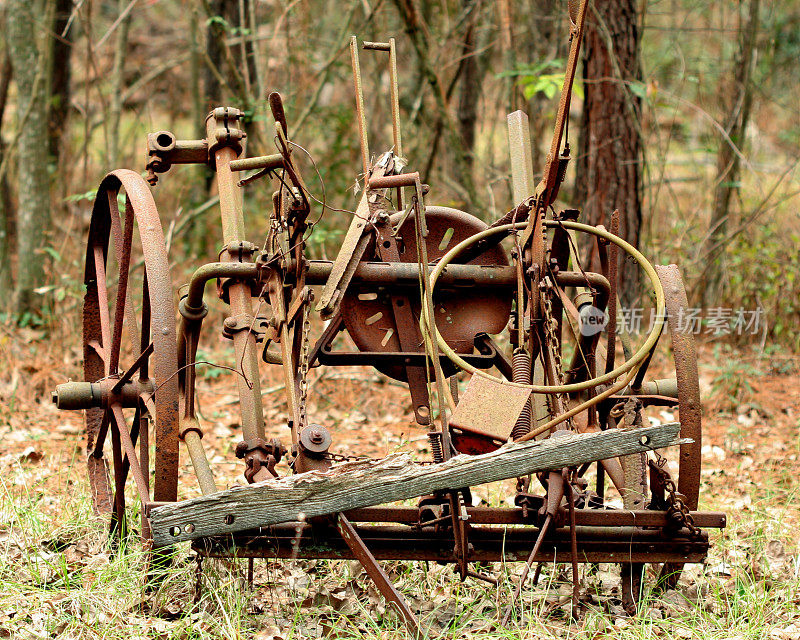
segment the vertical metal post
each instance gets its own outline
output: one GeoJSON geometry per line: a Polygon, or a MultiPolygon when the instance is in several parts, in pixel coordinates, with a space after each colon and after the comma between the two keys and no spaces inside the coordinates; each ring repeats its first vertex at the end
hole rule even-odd
{"type": "MultiPolygon", "coordinates": [[[[236,184],[236,179],[229,164],[240,155],[231,142],[218,142],[217,134],[221,128],[230,131],[239,121],[227,115],[224,120],[217,118],[215,109],[207,124],[209,149],[215,149],[213,153],[216,167],[224,243],[227,247],[232,243],[244,241],[244,222],[241,199],[236,184]]],[[[265,434],[258,363],[258,354],[255,334],[250,331],[236,331],[233,336],[234,347],[236,356],[237,380],[239,395],[243,437],[247,439],[264,438],[265,434]]],[[[253,318],[253,311],[250,284],[233,279],[228,289],[231,317],[253,318]]]]}
{"type": "MultiPolygon", "coordinates": [[[[144,484],[149,498],[150,492],[150,482],[149,443],[149,419],[142,410],[138,413],[139,425],[139,431],[138,435],[139,441],[139,452],[140,465],[143,472],[144,484]]],[[[149,520],[146,516],[144,508],[142,509],[141,520],[141,536],[143,540],[151,540],[152,534],[150,527],[149,520]]]]}
{"type": "Polygon", "coordinates": [[[370,156],[364,102],[357,38],[352,35],[350,45],[351,61],[352,65],[356,97],[356,107],[359,130],[360,145],[362,158],[362,167],[365,181],[369,177],[368,173],[370,156]]]}
{"type": "Polygon", "coordinates": [[[395,155],[402,157],[402,144],[400,126],[399,96],[397,66],[395,38],[389,38],[390,81],[391,101],[393,130],[393,142],[395,155]]]}
{"type": "Polygon", "coordinates": [[[529,118],[523,111],[517,110],[507,115],[507,121],[513,196],[515,206],[534,194],[535,187],[532,160],[532,155],[529,124],[529,118]]]}
{"type": "MultiPolygon", "coordinates": [[[[530,136],[529,119],[525,112],[518,110],[507,115],[507,124],[513,196],[513,201],[516,206],[535,193],[535,185],[532,158],[532,149],[530,136]]],[[[532,414],[533,424],[540,425],[549,418],[549,412],[546,395],[538,394],[533,394],[532,403],[532,414]]],[[[538,385],[544,384],[544,371],[538,362],[532,362],[531,366],[532,383],[538,385]]],[[[518,322],[522,325],[524,321],[524,310],[520,309],[518,313],[518,322]]],[[[521,424],[519,434],[525,429],[521,424]]],[[[532,358],[534,354],[528,354],[528,358],[532,358]]],[[[531,380],[524,380],[529,384],[531,380]]]]}
{"type": "MultiPolygon", "coordinates": [[[[403,157],[400,124],[399,93],[396,51],[396,44],[394,38],[389,38],[390,84],[393,133],[393,143],[395,155],[401,158],[403,157]]],[[[402,210],[404,206],[403,199],[403,189],[398,187],[396,191],[397,197],[397,206],[398,210],[402,210]]]]}

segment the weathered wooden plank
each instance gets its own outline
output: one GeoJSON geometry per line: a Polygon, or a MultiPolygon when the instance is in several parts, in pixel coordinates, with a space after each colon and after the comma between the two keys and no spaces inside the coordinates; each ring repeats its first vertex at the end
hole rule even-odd
{"type": "Polygon", "coordinates": [[[431,492],[477,485],[559,468],[680,444],[678,423],[624,430],[611,429],[603,432],[584,434],[561,431],[546,440],[507,444],[494,452],[477,456],[459,455],[442,464],[420,465],[413,463],[407,454],[393,455],[378,461],[360,461],[341,464],[325,473],[314,471],[227,490],[194,499],[153,508],[150,516],[155,547],[206,536],[231,533],[282,522],[287,522],[426,495],[431,492]]]}

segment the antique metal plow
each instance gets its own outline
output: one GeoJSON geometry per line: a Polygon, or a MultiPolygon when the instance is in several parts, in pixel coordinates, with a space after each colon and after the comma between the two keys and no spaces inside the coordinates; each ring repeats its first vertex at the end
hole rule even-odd
{"type": "Polygon", "coordinates": [[[392,82],[393,146],[377,157],[369,152],[356,39],[351,42],[363,165],[361,198],[334,262],[311,259],[306,249],[313,198],[302,177],[279,94],[269,95],[277,150],[272,156],[244,157],[240,110],[219,106],[208,115],[204,140],[180,140],[166,130],[148,136],[150,183],[175,164],[204,164],[216,171],[222,227],[220,260],[199,267],[183,289],[176,309],[164,233],[149,186],[137,172],[118,169],[101,182],[94,205],[86,256],[83,332],[85,381],[60,384],[53,397],[60,409],[85,409],[89,480],[97,513],[110,513],[113,537],[127,533],[125,487],[132,475],[142,513],[141,536],[156,549],[189,539],[200,557],[291,558],[357,558],[414,634],[422,633],[414,613],[378,564],[385,559],[428,560],[454,564],[460,576],[498,583],[474,563],[526,561],[515,595],[497,613],[505,625],[532,565],[555,561],[572,563],[575,610],[580,602],[577,563],[620,563],[622,599],[628,611],[636,611],[646,564],[661,564],[658,585],[674,585],[685,562],[703,562],[709,546],[706,528],[725,527],[725,514],[699,511],[701,425],[697,363],[692,336],[675,330],[688,301],[676,266],[656,267],[617,235],[617,214],[608,229],[578,223],[578,210],[553,208],[570,154],[564,131],[586,6],[572,13],[571,51],[552,144],[540,182],[534,183],[526,116],[519,111],[508,116],[514,208],[490,225],[468,212],[426,204],[433,191],[402,160],[394,43],[364,43],[364,48],[388,53],[392,82]],[[414,420],[428,432],[432,460],[415,462],[405,455],[370,461],[336,449],[336,424],[316,424],[308,413],[308,373],[313,367],[369,366],[408,385],[414,420]],[[197,353],[207,308],[203,295],[210,281],[229,308],[221,333],[233,343],[243,437],[234,448],[250,486],[221,490],[204,450],[195,397],[197,353]],[[616,333],[618,266],[620,251],[637,264],[655,301],[654,321],[646,340],[635,350],[628,335],[616,333]],[[254,243],[244,230],[240,187],[264,176],[276,183],[266,238],[254,243]],[[283,369],[287,408],[286,423],[265,424],[259,370],[267,365],[283,369]],[[470,486],[516,477],[513,508],[473,505],[470,486]],[[665,324],[669,329],[676,376],[670,379],[644,379],[665,324]],[[203,497],[179,501],[178,471],[181,442],[191,461],[203,497]],[[589,237],[602,265],[600,272],[586,271],[577,252],[579,234],[589,237]],[[678,409],[681,424],[648,425],[646,410],[655,407],[678,409]],[[657,449],[679,444],[676,481],[657,449]],[[294,475],[277,478],[276,464],[286,457],[294,475]],[[320,335],[311,336],[315,314],[326,321],[320,335]],[[291,441],[286,448],[277,437],[289,431],[291,441]],[[615,494],[623,503],[615,508],[608,502],[615,494]]]}

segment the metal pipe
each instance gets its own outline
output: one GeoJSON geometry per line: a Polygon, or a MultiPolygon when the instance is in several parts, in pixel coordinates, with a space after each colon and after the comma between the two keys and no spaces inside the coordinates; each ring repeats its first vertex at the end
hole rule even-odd
{"type": "MultiPolygon", "coordinates": [[[[265,429],[261,394],[256,337],[253,332],[244,330],[235,332],[233,339],[237,365],[240,374],[237,379],[240,402],[240,409],[243,435],[245,439],[265,438],[265,429]]],[[[223,232],[223,239],[226,246],[245,239],[243,212],[239,194],[236,190],[236,183],[230,164],[238,155],[232,147],[221,147],[215,151],[215,155],[223,232]]],[[[250,284],[234,280],[228,288],[231,317],[252,317],[253,313],[250,284]]]]}
{"type": "Polygon", "coordinates": [[[190,280],[185,305],[191,309],[198,309],[202,307],[205,287],[210,280],[226,277],[244,280],[255,278],[258,273],[257,266],[253,263],[225,262],[217,262],[203,265],[196,270],[190,280]]]}
{"type": "Polygon", "coordinates": [[[183,433],[183,440],[189,453],[190,457],[201,491],[205,495],[216,493],[218,490],[202,442],[202,436],[198,427],[193,424],[188,428],[184,428],[183,433]]]}
{"type": "MultiPolygon", "coordinates": [[[[438,285],[458,287],[486,286],[512,288],[516,286],[515,268],[510,266],[449,264],[437,280],[438,285]]],[[[198,309],[202,307],[205,286],[210,280],[227,277],[244,280],[252,280],[258,276],[258,266],[254,263],[237,263],[217,262],[203,265],[194,272],[188,286],[186,304],[190,309],[198,309]]],[[[365,284],[385,284],[419,286],[419,272],[417,263],[364,261],[357,266],[351,282],[365,284]]],[[[556,275],[557,283],[563,287],[586,283],[586,279],[600,294],[598,302],[607,298],[610,285],[607,279],[599,273],[589,272],[585,275],[575,271],[562,271],[556,275]]],[[[332,261],[310,260],[307,264],[306,283],[310,285],[322,285],[327,281],[333,265],[332,261]]],[[[428,270],[430,276],[436,265],[429,265],[428,270]]],[[[293,263],[289,262],[286,269],[291,272],[293,263]]]]}
{"type": "MultiPolygon", "coordinates": [[[[512,288],[516,286],[516,274],[514,266],[448,264],[437,280],[439,286],[486,286],[512,288]]],[[[360,263],[356,268],[351,282],[418,286],[419,271],[417,263],[367,261],[360,263]]],[[[578,271],[564,271],[557,274],[556,281],[562,287],[586,283],[586,279],[603,296],[598,299],[607,299],[610,284],[602,274],[591,272],[586,273],[586,278],[578,271]]],[[[311,285],[324,284],[329,276],[333,262],[328,261],[312,260],[307,263],[306,282],[311,285]]],[[[428,275],[432,273],[437,265],[428,265],[428,275]]]]}
{"type": "Polygon", "coordinates": [[[81,410],[102,407],[108,408],[113,404],[118,404],[124,408],[134,408],[138,405],[140,396],[144,393],[153,394],[154,390],[154,385],[152,381],[128,381],[115,393],[111,392],[117,380],[108,379],[100,382],[82,382],[74,381],[58,385],[50,397],[58,409],[67,410],[81,410]]]}
{"type": "MultiPolygon", "coordinates": [[[[443,272],[439,282],[444,285],[469,287],[478,285],[513,287],[516,281],[514,266],[489,266],[452,264],[443,272]]],[[[358,263],[351,282],[419,286],[419,271],[417,263],[391,262],[376,262],[371,261],[358,263]]],[[[333,263],[328,261],[310,260],[306,274],[306,283],[312,285],[323,284],[327,281],[333,263]]],[[[432,272],[434,265],[429,265],[428,274],[432,272]]]]}

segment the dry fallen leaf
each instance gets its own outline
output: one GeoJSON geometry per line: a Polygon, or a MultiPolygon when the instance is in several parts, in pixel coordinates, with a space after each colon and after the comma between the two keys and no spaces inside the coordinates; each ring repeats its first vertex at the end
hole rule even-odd
{"type": "Polygon", "coordinates": [[[42,460],[44,456],[43,452],[34,448],[33,446],[29,446],[20,454],[18,458],[20,462],[38,462],[42,460]]]}

